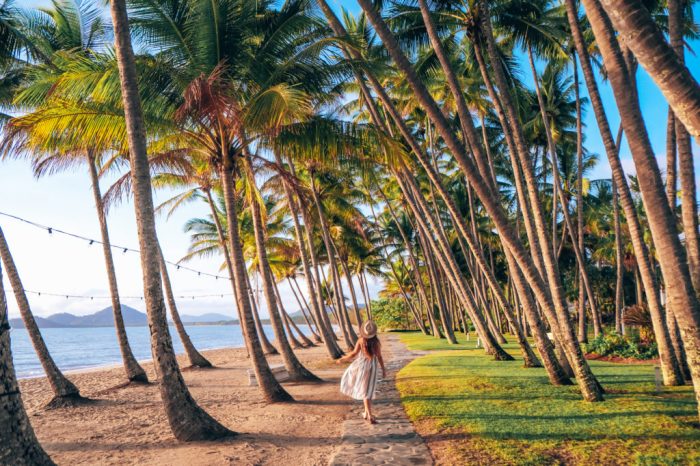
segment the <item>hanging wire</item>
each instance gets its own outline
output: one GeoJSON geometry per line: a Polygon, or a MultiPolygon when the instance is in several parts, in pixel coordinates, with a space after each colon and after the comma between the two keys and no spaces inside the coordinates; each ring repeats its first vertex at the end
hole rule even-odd
{"type": "MultiPolygon", "coordinates": [[[[23,289],[23,292],[36,295],[40,297],[44,296],[57,297],[68,299],[88,299],[92,300],[99,299],[104,299],[109,300],[112,296],[84,295],[78,295],[67,293],[58,293],[23,289]]],[[[177,295],[175,298],[180,299],[187,299],[204,298],[217,297],[221,298],[230,296],[234,293],[212,293],[210,294],[177,295]]],[[[124,296],[120,295],[119,298],[124,299],[144,300],[144,296],[124,296]]]]}
{"type": "MultiPolygon", "coordinates": [[[[37,228],[45,230],[50,234],[56,233],[74,238],[80,240],[88,242],[88,245],[98,244],[105,245],[102,241],[44,225],[25,219],[21,217],[3,212],[0,212],[0,215],[25,223],[37,228]]],[[[195,273],[199,276],[211,277],[218,280],[219,278],[229,280],[228,276],[213,274],[197,270],[172,261],[165,260],[166,264],[177,267],[177,270],[183,270],[195,273]]],[[[140,253],[140,250],[112,244],[110,244],[111,249],[120,250],[125,254],[129,252],[136,253],[140,253]]]]}

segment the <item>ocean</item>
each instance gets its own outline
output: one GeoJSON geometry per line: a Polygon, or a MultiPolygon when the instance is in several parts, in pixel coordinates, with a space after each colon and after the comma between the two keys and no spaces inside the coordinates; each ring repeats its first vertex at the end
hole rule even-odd
{"type": "MultiPolygon", "coordinates": [[[[121,364],[121,357],[114,328],[108,327],[93,327],[91,328],[42,328],[41,332],[48,348],[57,365],[64,371],[91,368],[121,364]]],[[[186,325],[187,332],[196,348],[200,350],[230,347],[244,347],[240,325],[186,325]]],[[[23,378],[43,376],[44,372],[41,366],[25,329],[11,329],[12,354],[17,377],[23,378]]],[[[126,327],[130,345],[135,356],[139,360],[152,359],[148,327],[126,327]]],[[[169,327],[176,353],[183,353],[184,349],[173,326],[169,327]]],[[[264,325],[265,332],[271,341],[274,339],[271,325],[264,325]]],[[[299,325],[300,329],[309,335],[307,325],[299,325]]]]}

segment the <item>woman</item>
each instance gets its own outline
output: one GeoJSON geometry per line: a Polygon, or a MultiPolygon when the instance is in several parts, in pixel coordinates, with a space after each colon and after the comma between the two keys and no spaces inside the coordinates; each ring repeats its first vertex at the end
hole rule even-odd
{"type": "Polygon", "coordinates": [[[367,321],[360,327],[360,337],[352,352],[337,360],[338,364],[348,361],[357,356],[342,376],[340,389],[342,393],[357,400],[363,400],[364,404],[363,418],[372,424],[376,424],[376,420],[371,411],[371,401],[374,397],[378,376],[378,364],[382,370],[382,377],[386,378],[386,372],[381,352],[381,344],[377,336],[377,325],[372,321],[367,321]]]}

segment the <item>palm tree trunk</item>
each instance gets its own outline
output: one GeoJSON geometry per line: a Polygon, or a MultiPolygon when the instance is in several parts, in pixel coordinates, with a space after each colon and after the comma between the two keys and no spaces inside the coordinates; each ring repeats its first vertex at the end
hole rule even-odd
{"type": "Polygon", "coordinates": [[[638,265],[638,269],[648,296],[648,305],[659,350],[663,378],[666,385],[678,385],[683,383],[683,376],[680,370],[679,361],[674,353],[658,294],[658,287],[635,206],[618,153],[618,146],[615,142],[609,125],[588,52],[587,46],[578,21],[578,10],[575,0],[566,0],[567,17],[581,65],[594,113],[611,169],[627,224],[638,265]]]}
{"type": "MultiPolygon", "coordinates": [[[[292,217],[295,235],[300,253],[303,270],[307,285],[307,289],[311,303],[311,309],[316,321],[317,328],[323,339],[324,344],[329,355],[332,359],[336,359],[342,356],[342,352],[336,343],[332,328],[323,318],[325,311],[325,307],[321,304],[320,291],[320,287],[316,292],[316,287],[314,283],[315,278],[311,269],[309,255],[304,243],[304,235],[298,219],[299,205],[295,200],[291,189],[286,180],[283,180],[283,186],[292,217]]],[[[283,161],[275,151],[274,155],[277,163],[281,166],[283,161]]],[[[310,228],[310,225],[305,221],[306,228],[310,228]]],[[[292,171],[294,167],[290,165],[292,171]]]]}
{"type": "MultiPolygon", "coordinates": [[[[233,290],[234,296],[236,296],[237,290],[234,281],[234,277],[233,268],[224,232],[214,200],[209,189],[205,189],[206,198],[207,200],[217,232],[218,239],[224,256],[228,274],[229,274],[229,281],[233,290]]],[[[239,323],[242,323],[240,311],[237,307],[236,311],[239,319],[239,323]]]]}
{"type": "Polygon", "coordinates": [[[304,334],[291,317],[286,310],[277,284],[273,280],[273,287],[275,294],[278,308],[281,314],[286,331],[289,335],[293,335],[292,328],[301,341],[301,347],[312,347],[316,345],[304,334]]]}
{"type": "Polygon", "coordinates": [[[161,282],[149,165],[146,148],[146,135],[137,78],[135,62],[131,41],[125,0],[112,0],[110,4],[116,51],[130,154],[132,184],[143,273],[144,289],[152,349],[158,370],[160,391],[170,426],[176,438],[183,441],[204,440],[229,436],[234,433],[223,426],[200,408],[191,396],[185,384],[178,366],[168,328],[161,282]]]}
{"type": "Polygon", "coordinates": [[[676,209],[677,187],[677,174],[676,170],[677,162],[675,120],[672,112],[669,108],[667,123],[666,152],[666,193],[670,209],[675,215],[676,209]]]}
{"type": "Polygon", "coordinates": [[[357,298],[349,268],[346,261],[340,256],[339,260],[349,288],[353,305],[353,309],[356,320],[356,325],[358,326],[358,330],[362,325],[362,317],[361,317],[357,298]]]}
{"type": "MultiPolygon", "coordinates": [[[[690,137],[685,127],[681,122],[676,122],[675,128],[678,151],[680,181],[681,189],[681,207],[686,250],[692,280],[696,293],[700,293],[700,234],[698,230],[697,192],[696,188],[694,164],[690,137]]],[[[668,0],[668,24],[670,43],[681,64],[685,64],[685,57],[683,33],[683,22],[684,0],[668,0]]]]}
{"type": "Polygon", "coordinates": [[[168,305],[172,319],[184,348],[191,366],[206,368],[212,367],[212,365],[194,346],[186,330],[178,312],[177,307],[165,261],[160,246],[158,246],[160,254],[161,276],[168,305]]]}
{"type": "Polygon", "coordinates": [[[129,344],[123,320],[116,276],[102,195],[100,191],[98,174],[94,155],[88,152],[87,160],[92,185],[92,189],[100,227],[103,251],[109,286],[116,333],[119,346],[128,381],[148,383],[148,379],[145,372],[134,356],[129,344]]]}
{"type": "MultiPolygon", "coordinates": [[[[577,214],[577,232],[576,239],[580,251],[585,255],[584,240],[583,193],[583,142],[582,119],[582,109],[580,93],[579,72],[576,57],[576,53],[572,57],[576,103],[577,161],[577,198],[576,202],[577,214]]],[[[582,343],[587,343],[588,339],[587,333],[585,309],[585,291],[582,285],[579,271],[577,277],[579,288],[577,304],[578,308],[578,340],[582,343]]]]}
{"type": "Polygon", "coordinates": [[[237,305],[243,319],[241,324],[257,381],[265,400],[271,402],[280,402],[293,401],[293,399],[275,378],[264,356],[257,331],[249,299],[244,299],[248,294],[248,283],[246,279],[247,275],[244,256],[239,233],[236,193],[235,189],[233,160],[227,156],[221,168],[220,178],[222,186],[228,221],[228,228],[229,250],[231,255],[238,300],[237,305]]]}
{"type": "Polygon", "coordinates": [[[0,227],[0,258],[5,266],[9,280],[13,290],[22,319],[38,358],[44,370],[54,395],[53,399],[48,403],[47,407],[54,408],[69,406],[81,400],[82,398],[77,387],[63,375],[51,356],[42,336],[39,328],[33,315],[18,272],[2,229],[0,227]]]}
{"type": "Polygon", "coordinates": [[[322,205],[315,185],[314,174],[310,173],[311,183],[311,191],[314,203],[316,207],[323,240],[327,253],[330,277],[332,281],[333,292],[339,319],[338,323],[342,331],[346,346],[350,350],[354,349],[355,341],[350,334],[350,330],[343,311],[343,300],[342,289],[339,285],[337,278],[336,280],[337,268],[336,261],[326,220],[322,205]]]}
{"type": "Polygon", "coordinates": [[[13,363],[11,348],[7,303],[2,274],[2,267],[0,263],[0,423],[3,427],[0,431],[0,464],[51,466],[55,464],[39,444],[24,407],[13,363]]]}
{"type": "Polygon", "coordinates": [[[475,190],[486,210],[492,218],[504,242],[513,254],[544,308],[555,309],[561,325],[565,330],[564,343],[577,374],[577,380],[580,384],[584,398],[590,401],[602,400],[602,393],[599,385],[589,368],[568,321],[568,315],[560,284],[560,278],[552,273],[547,274],[553,296],[550,296],[541,276],[536,271],[531,257],[526,253],[502,209],[470,160],[465,156],[466,152],[463,146],[451,132],[449,124],[430,94],[418,77],[392,34],[370,0],[358,0],[392,58],[404,75],[421,105],[425,109],[452,153],[475,190]],[[552,297],[556,298],[553,304],[552,297]]]}
{"type": "Polygon", "coordinates": [[[657,85],[673,110],[675,116],[696,138],[700,138],[700,87],[680,58],[666,41],[662,33],[641,0],[601,0],[602,5],[627,46],[634,54],[638,61],[657,85]]]}
{"type": "MultiPolygon", "coordinates": [[[[296,282],[295,278],[293,283],[288,277],[288,282],[296,301],[299,306],[299,309],[314,339],[319,343],[323,341],[320,336],[315,329],[308,317],[307,314],[308,307],[308,304],[302,302],[296,290],[294,285],[296,282]]],[[[296,285],[298,289],[299,287],[298,282],[296,285]]],[[[301,289],[299,289],[299,293],[301,293],[301,289]]],[[[303,299],[303,293],[302,296],[303,299]]],[[[313,315],[312,318],[313,321],[313,315]]]]}
{"type": "MultiPolygon", "coordinates": [[[[639,184],[653,240],[658,252],[659,262],[665,281],[669,304],[674,313],[681,332],[692,377],[696,380],[700,379],[700,304],[693,288],[685,252],[678,237],[674,218],[668,204],[663,184],[643,120],[637,99],[628,92],[629,78],[615,34],[609,19],[596,0],[584,0],[589,21],[600,48],[617,103],[624,129],[637,170],[639,184]]],[[[696,398],[700,404],[700,384],[695,385],[696,398]]],[[[628,4],[627,0],[620,0],[619,4],[628,4]]]]}
{"type": "MultiPolygon", "coordinates": [[[[549,123],[549,119],[545,111],[545,104],[542,96],[531,47],[528,43],[527,48],[527,53],[533,77],[536,93],[544,127],[551,159],[552,174],[554,189],[554,195],[560,197],[565,224],[569,227],[572,239],[572,248],[574,252],[579,269],[580,277],[585,289],[591,311],[594,329],[594,336],[598,337],[603,331],[601,318],[589,280],[585,262],[573,232],[573,228],[568,211],[566,207],[566,200],[563,193],[563,189],[559,189],[560,185],[559,169],[557,159],[556,151],[549,123]]],[[[556,221],[552,238],[556,238],[556,221]]],[[[554,211],[556,211],[556,198],[553,198],[554,211]]],[[[556,248],[554,248],[554,255],[556,255],[556,248]]]]}
{"type": "Polygon", "coordinates": [[[365,309],[367,314],[367,318],[371,320],[373,319],[372,304],[369,291],[366,277],[365,272],[361,270],[358,274],[358,276],[363,294],[364,299],[365,303],[365,309]]]}
{"type": "Polygon", "coordinates": [[[615,240],[616,274],[615,297],[615,332],[622,335],[622,310],[624,305],[623,286],[623,250],[621,230],[619,214],[619,208],[616,184],[613,181],[612,188],[614,225],[615,240]]]}
{"type": "MultiPolygon", "coordinates": [[[[252,211],[253,225],[258,263],[262,280],[262,284],[270,318],[283,361],[291,380],[296,381],[319,381],[321,380],[303,366],[294,353],[285,334],[283,326],[284,324],[280,308],[278,308],[273,279],[268,260],[264,232],[262,209],[257,199],[253,199],[250,206],[252,211]]],[[[245,160],[249,173],[252,173],[252,164],[248,155],[245,160]]],[[[290,330],[289,337],[294,339],[290,330]]],[[[295,341],[300,347],[300,343],[295,341]]]]}
{"type": "Polygon", "coordinates": [[[246,274],[245,280],[246,279],[249,297],[255,326],[258,337],[264,353],[266,355],[274,355],[279,354],[275,346],[269,341],[261,320],[259,310],[260,308],[258,300],[257,279],[256,277],[256,289],[253,288],[251,283],[249,274],[246,274]]]}

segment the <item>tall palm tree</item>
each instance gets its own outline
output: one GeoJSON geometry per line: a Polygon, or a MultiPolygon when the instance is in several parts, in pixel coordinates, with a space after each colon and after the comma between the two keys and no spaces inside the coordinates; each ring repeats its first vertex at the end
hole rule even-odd
{"type": "Polygon", "coordinates": [[[0,264],[0,422],[6,428],[0,429],[0,462],[7,464],[36,465],[52,465],[55,464],[39,444],[24,407],[13,364],[10,340],[10,329],[7,304],[2,273],[2,264],[0,264]]]}
{"type": "MultiPolygon", "coordinates": [[[[52,138],[48,144],[42,126],[46,126],[46,119],[36,117],[47,110],[47,101],[50,97],[51,89],[46,83],[52,81],[56,82],[65,70],[56,63],[65,57],[64,53],[69,53],[72,59],[91,62],[94,53],[104,46],[107,36],[100,10],[89,2],[76,2],[72,0],[54,1],[51,9],[41,9],[34,15],[25,14],[23,21],[23,35],[33,44],[33,48],[41,52],[41,60],[28,66],[29,79],[20,85],[12,105],[18,108],[35,108],[34,112],[9,120],[3,143],[5,156],[30,157],[37,177],[72,168],[82,163],[86,163],[90,177],[99,224],[117,338],[127,379],[136,382],[148,382],[146,373],[136,360],[130,347],[123,320],[104,202],[99,185],[98,170],[101,148],[95,146],[89,141],[84,145],[74,142],[61,142],[61,137],[52,138]]],[[[80,139],[75,134],[71,139],[80,139]]]]}
{"type": "MultiPolygon", "coordinates": [[[[450,126],[436,103],[418,77],[406,57],[401,50],[398,43],[375,7],[367,0],[357,0],[377,32],[392,58],[406,78],[414,93],[452,153],[457,159],[465,175],[497,227],[506,246],[517,260],[527,280],[533,289],[544,310],[549,312],[549,319],[574,368],[585,399],[592,401],[602,401],[602,390],[584,359],[583,354],[568,320],[567,310],[559,284],[560,279],[554,272],[554,264],[550,261],[548,269],[549,290],[535,268],[532,258],[525,251],[505,214],[490,189],[479,175],[476,166],[466,155],[465,147],[452,133],[450,126]],[[562,333],[556,328],[557,324],[562,327],[562,333]],[[556,292],[554,296],[550,295],[549,291],[556,292]],[[549,311],[556,311],[556,315],[549,311]]],[[[547,235],[543,230],[540,236],[547,235]]]]}
{"type": "Polygon", "coordinates": [[[152,347],[158,369],[160,392],[171,429],[176,438],[183,441],[203,440],[229,436],[234,433],[222,425],[197,405],[186,386],[173,351],[167,322],[160,271],[159,253],[156,233],[149,165],[146,147],[146,135],[134,57],[129,28],[129,21],[124,0],[112,0],[110,7],[115,39],[115,43],[129,147],[134,198],[144,283],[144,290],[152,347]]]}

